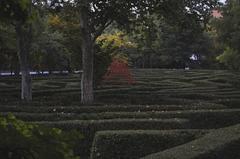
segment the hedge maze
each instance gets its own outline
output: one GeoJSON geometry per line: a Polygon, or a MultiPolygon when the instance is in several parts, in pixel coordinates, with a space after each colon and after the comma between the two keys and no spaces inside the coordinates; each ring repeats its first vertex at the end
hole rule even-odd
{"type": "Polygon", "coordinates": [[[135,85],[128,85],[127,82],[116,79],[103,83],[95,89],[96,104],[89,106],[79,104],[80,98],[80,81],[78,75],[60,76],[34,77],[33,82],[33,94],[34,102],[26,104],[18,101],[20,91],[19,86],[20,80],[16,78],[4,77],[0,77],[0,88],[1,100],[0,113],[4,116],[11,112],[19,119],[29,122],[52,127],[57,127],[67,131],[71,129],[75,129],[82,133],[84,137],[74,151],[84,159],[186,159],[240,159],[240,154],[239,150],[240,144],[240,73],[220,70],[176,70],[142,69],[140,70],[133,70],[133,75],[136,81],[135,85]]]}

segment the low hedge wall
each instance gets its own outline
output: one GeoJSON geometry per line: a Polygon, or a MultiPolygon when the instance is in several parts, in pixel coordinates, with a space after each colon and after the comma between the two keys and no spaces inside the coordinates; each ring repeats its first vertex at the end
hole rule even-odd
{"type": "Polygon", "coordinates": [[[182,93],[182,92],[180,93],[172,94],[169,96],[177,98],[191,99],[195,99],[208,100],[212,100],[217,98],[217,96],[215,94],[211,93],[206,93],[208,92],[200,93],[188,92],[182,93]]]}
{"type": "Polygon", "coordinates": [[[237,99],[232,98],[234,99],[229,98],[231,99],[219,99],[215,101],[215,103],[222,104],[223,104],[231,108],[240,108],[240,99],[239,98],[237,99]]]}
{"type": "MultiPolygon", "coordinates": [[[[199,129],[204,128],[206,129],[219,128],[239,123],[240,121],[240,109],[223,109],[219,110],[195,110],[173,111],[168,111],[146,112],[115,112],[93,113],[84,113],[80,114],[68,113],[30,113],[14,113],[14,115],[20,119],[27,121],[51,121],[72,120],[96,120],[111,119],[115,120],[126,119],[132,120],[137,119],[147,119],[145,120],[154,119],[161,119],[180,118],[184,118],[189,120],[189,128],[199,129]]],[[[7,113],[1,113],[6,115],[7,113]]],[[[84,122],[90,122],[86,121],[84,122]]]]}
{"type": "Polygon", "coordinates": [[[137,94],[131,93],[127,94],[125,93],[121,94],[117,94],[113,92],[114,93],[108,94],[96,94],[96,101],[100,101],[104,103],[119,104],[147,104],[149,105],[159,103],[169,105],[176,105],[193,104],[199,101],[196,100],[187,99],[179,98],[173,98],[168,94],[162,94],[160,95],[153,92],[150,94],[137,94]]]}
{"type": "Polygon", "coordinates": [[[144,159],[239,159],[240,157],[239,147],[240,145],[240,124],[237,125],[217,130],[214,131],[210,133],[203,137],[183,145],[179,146],[157,153],[141,158],[144,159]]]}
{"type": "Polygon", "coordinates": [[[100,120],[79,120],[61,121],[49,122],[51,121],[36,122],[32,122],[38,124],[65,129],[76,129],[84,131],[95,130],[99,131],[102,130],[124,130],[129,129],[133,130],[144,129],[151,129],[149,130],[158,129],[176,129],[187,128],[189,125],[189,121],[185,119],[174,118],[172,119],[120,119],[100,120]]]}
{"type": "Polygon", "coordinates": [[[64,130],[68,130],[75,129],[83,134],[85,140],[80,142],[78,147],[75,149],[79,152],[79,156],[85,157],[89,157],[90,153],[90,151],[94,136],[97,131],[112,130],[154,130],[179,129],[183,129],[188,127],[188,121],[183,119],[157,119],[153,120],[147,119],[116,119],[112,120],[101,120],[79,121],[71,121],[49,122],[34,122],[34,123],[42,125],[49,127],[53,127],[60,128],[64,130]]]}
{"type": "Polygon", "coordinates": [[[153,131],[149,130],[145,131],[139,131],[141,130],[135,131],[131,130],[127,131],[101,131],[96,133],[93,144],[92,148],[91,159],[139,159],[139,158],[152,153],[167,149],[171,147],[176,146],[200,137],[210,131],[198,130],[177,130],[153,131]]]}
{"type": "Polygon", "coordinates": [[[220,104],[204,103],[196,103],[198,104],[182,105],[116,105],[96,106],[51,106],[47,107],[45,106],[0,106],[0,112],[15,112],[36,113],[63,113],[61,112],[68,113],[92,113],[113,112],[135,112],[156,111],[164,111],[185,110],[191,110],[212,109],[221,109],[228,108],[225,106],[220,104]]]}

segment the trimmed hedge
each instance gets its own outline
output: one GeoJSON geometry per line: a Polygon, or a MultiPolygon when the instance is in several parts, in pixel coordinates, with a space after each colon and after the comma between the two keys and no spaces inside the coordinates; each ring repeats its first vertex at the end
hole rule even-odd
{"type": "Polygon", "coordinates": [[[149,130],[145,131],[135,131],[131,130],[127,131],[124,131],[101,131],[96,133],[93,144],[92,148],[91,159],[137,159],[151,153],[157,152],[161,150],[167,149],[190,141],[199,137],[210,131],[198,130],[172,130],[158,131],[154,130],[154,131],[149,130]]]}
{"type": "MultiPolygon", "coordinates": [[[[0,91],[1,97],[0,101],[1,105],[16,105],[16,107],[0,107],[0,112],[5,115],[9,112],[13,112],[18,117],[27,121],[44,121],[39,123],[53,127],[63,128],[67,130],[76,128],[85,134],[85,140],[76,149],[82,154],[81,157],[89,157],[89,151],[96,131],[109,130],[148,129],[153,130],[185,128],[202,129],[208,129],[224,127],[233,124],[240,123],[240,109],[227,109],[230,108],[239,108],[239,80],[240,74],[235,72],[208,70],[171,70],[146,69],[142,70],[133,70],[134,76],[137,82],[136,85],[117,85],[111,84],[103,85],[95,91],[96,102],[103,103],[125,104],[116,107],[110,106],[74,107],[75,104],[79,106],[80,96],[80,80],[78,75],[62,76],[57,76],[33,77],[33,85],[34,91],[33,95],[34,101],[26,107],[24,103],[18,101],[20,98],[20,79],[8,78],[0,78],[0,91]],[[129,104],[146,104],[151,106],[126,106],[129,104]],[[211,104],[208,102],[226,104],[227,106],[211,104]],[[71,107],[59,107],[62,105],[71,105],[71,107]],[[177,121],[169,118],[182,118],[177,121]],[[31,107],[33,106],[42,106],[40,107],[31,107]],[[70,121],[72,120],[81,120],[79,121],[70,121]],[[61,121],[63,120],[71,120],[69,121],[61,121]],[[166,106],[160,106],[165,104],[166,106]]],[[[142,137],[137,146],[144,145],[142,137]]]]}
{"type": "MultiPolygon", "coordinates": [[[[134,86],[124,85],[118,86],[113,84],[107,85],[103,85],[96,90],[95,94],[97,102],[110,103],[150,104],[185,104],[193,103],[200,99],[207,100],[216,101],[217,99],[240,98],[238,93],[239,89],[239,79],[240,75],[238,72],[234,72],[210,70],[189,70],[191,71],[179,70],[143,69],[139,70],[133,70],[135,78],[137,82],[134,86]]],[[[43,105],[71,105],[79,103],[80,99],[80,80],[78,75],[59,76],[51,75],[49,76],[33,76],[33,82],[34,94],[33,92],[34,99],[43,105]],[[75,98],[72,98],[73,94],[75,98]]],[[[8,77],[0,77],[0,93],[4,99],[5,98],[13,97],[7,103],[19,100],[20,92],[20,78],[8,77]]],[[[5,100],[0,99],[2,104],[5,100]]]]}
{"type": "MultiPolygon", "coordinates": [[[[240,121],[240,109],[224,109],[220,110],[195,110],[173,111],[167,111],[145,112],[115,112],[93,113],[84,113],[80,114],[66,113],[62,113],[64,114],[58,113],[54,114],[52,113],[45,113],[41,114],[37,113],[14,113],[15,116],[23,120],[28,121],[46,121],[50,121],[73,120],[81,120],[81,122],[89,123],[88,119],[89,120],[94,120],[94,124],[98,120],[109,119],[115,121],[122,119],[128,119],[133,121],[136,119],[144,119],[148,120],[152,119],[155,120],[159,119],[182,118],[187,119],[191,122],[188,123],[189,128],[197,128],[197,129],[201,128],[210,129],[215,128],[219,128],[239,123],[240,121]]],[[[71,124],[71,121],[67,122],[71,124]]],[[[8,113],[4,113],[5,115],[8,113]]]]}
{"type": "Polygon", "coordinates": [[[115,92],[110,93],[112,94],[96,94],[96,100],[104,103],[119,104],[145,104],[150,105],[154,104],[169,105],[176,105],[193,104],[204,100],[193,100],[189,99],[179,98],[170,97],[170,94],[164,94],[160,95],[153,92],[150,94],[137,94],[131,93],[115,94],[115,92]]]}
{"type": "Polygon", "coordinates": [[[29,106],[0,106],[0,112],[16,112],[37,113],[93,113],[112,112],[134,112],[155,111],[164,111],[185,110],[192,110],[211,109],[209,110],[216,109],[221,109],[228,108],[225,106],[220,104],[202,103],[197,103],[199,104],[187,105],[115,105],[95,106],[48,106],[50,107],[42,106],[35,106],[37,107],[29,106]]]}
{"type": "Polygon", "coordinates": [[[231,99],[220,99],[215,102],[216,103],[223,104],[231,108],[240,108],[240,99],[239,98],[237,99],[233,99],[229,98],[231,99]]]}
{"type": "Polygon", "coordinates": [[[112,130],[156,130],[179,129],[183,129],[188,127],[188,120],[180,119],[127,119],[116,119],[112,120],[101,120],[79,121],[71,121],[49,122],[34,122],[34,123],[42,125],[49,127],[53,127],[60,128],[64,130],[68,130],[75,129],[82,133],[83,134],[85,138],[84,139],[79,145],[80,146],[75,149],[79,152],[77,154],[82,157],[89,157],[90,153],[90,151],[94,136],[97,131],[112,130]]]}
{"type": "Polygon", "coordinates": [[[240,124],[233,126],[216,130],[210,133],[203,137],[183,145],[179,146],[157,153],[141,158],[144,159],[239,159],[240,157],[239,147],[240,145],[240,124]]]}
{"type": "Polygon", "coordinates": [[[175,118],[173,119],[120,119],[100,120],[76,120],[52,122],[48,121],[38,122],[33,122],[41,125],[45,125],[47,126],[61,128],[65,130],[74,129],[80,130],[83,132],[87,132],[94,131],[107,130],[125,130],[129,129],[134,130],[144,129],[142,130],[150,129],[148,130],[161,129],[176,129],[187,128],[189,125],[189,121],[185,119],[181,119],[175,118]]]}

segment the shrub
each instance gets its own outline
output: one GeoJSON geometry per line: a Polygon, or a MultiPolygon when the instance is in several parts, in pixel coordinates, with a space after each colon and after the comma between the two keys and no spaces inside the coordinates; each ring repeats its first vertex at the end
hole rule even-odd
{"type": "Polygon", "coordinates": [[[112,59],[109,53],[107,52],[101,51],[100,46],[96,46],[96,49],[94,50],[97,50],[94,56],[94,67],[95,65],[94,74],[94,86],[96,87],[101,83],[102,79],[102,78],[107,71],[108,67],[110,64],[112,60],[112,59]]]}
{"type": "Polygon", "coordinates": [[[239,70],[240,68],[239,62],[240,56],[237,50],[229,47],[227,47],[224,51],[224,53],[217,57],[217,60],[221,63],[225,64],[228,68],[235,70],[239,70]]]}
{"type": "Polygon", "coordinates": [[[94,71],[95,86],[99,84],[101,81],[103,76],[107,71],[108,67],[112,61],[112,58],[124,59],[124,60],[128,61],[128,51],[136,47],[123,32],[115,32],[117,33],[109,34],[105,34],[97,38],[97,45],[95,49],[96,53],[95,54],[94,64],[96,69],[94,71]]]}
{"type": "Polygon", "coordinates": [[[41,124],[50,127],[55,127],[60,128],[64,130],[68,130],[75,129],[79,131],[84,134],[84,139],[78,147],[77,152],[82,157],[89,157],[90,153],[90,151],[93,139],[97,131],[112,130],[156,130],[154,129],[162,130],[166,130],[175,128],[178,129],[184,129],[188,127],[188,120],[180,119],[112,119],[110,120],[86,120],[88,121],[81,120],[67,121],[49,122],[43,121],[45,122],[38,122],[36,123],[41,124]]]}
{"type": "Polygon", "coordinates": [[[145,130],[147,131],[139,130],[130,130],[128,131],[124,130],[122,131],[102,131],[98,132],[95,136],[93,144],[92,149],[91,159],[111,159],[115,158],[128,159],[138,159],[146,155],[175,146],[188,142],[205,134],[208,131],[198,130],[166,130],[162,131],[154,130],[145,130]]]}
{"type": "Polygon", "coordinates": [[[52,158],[61,159],[78,159],[73,152],[73,148],[74,144],[73,139],[79,139],[81,135],[75,135],[75,132],[71,132],[71,134],[66,134],[68,133],[63,132],[59,129],[53,128],[47,128],[32,124],[28,124],[16,119],[13,115],[10,115],[6,118],[0,117],[0,138],[1,136],[0,145],[0,154],[1,158],[8,159],[54,159],[52,158]]]}

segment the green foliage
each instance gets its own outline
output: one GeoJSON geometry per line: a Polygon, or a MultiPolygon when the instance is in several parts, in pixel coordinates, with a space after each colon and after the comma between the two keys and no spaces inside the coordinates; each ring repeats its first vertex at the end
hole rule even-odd
{"type": "Polygon", "coordinates": [[[240,62],[239,64],[240,59],[240,55],[238,51],[228,47],[224,50],[224,53],[217,57],[217,59],[219,62],[224,64],[230,69],[236,70],[240,70],[240,62]]]}
{"type": "Polygon", "coordinates": [[[15,45],[16,43],[16,37],[15,33],[14,28],[3,23],[0,23],[0,59],[0,70],[7,70],[7,69],[12,71],[13,68],[17,68],[16,67],[18,64],[16,58],[17,60],[17,49],[15,45]]]}
{"type": "Polygon", "coordinates": [[[156,130],[121,130],[117,131],[100,131],[96,133],[93,143],[92,150],[91,159],[112,159],[118,156],[118,158],[131,159],[139,159],[139,158],[152,153],[167,149],[168,148],[183,144],[192,140],[200,137],[206,133],[206,131],[196,130],[165,130],[160,131],[156,130]]]}
{"type": "Polygon", "coordinates": [[[135,48],[136,46],[137,45],[132,42],[131,42],[128,36],[122,32],[120,31],[116,31],[115,33],[111,34],[104,34],[97,38],[97,44],[100,45],[102,51],[108,54],[113,58],[125,59],[126,61],[128,58],[128,49],[135,48]]]}
{"type": "Polygon", "coordinates": [[[112,34],[104,34],[97,38],[96,42],[95,57],[94,61],[95,67],[94,77],[95,79],[95,83],[98,84],[100,83],[104,74],[106,73],[109,66],[112,61],[113,57],[114,58],[120,59],[128,63],[129,51],[131,49],[136,47],[136,45],[130,41],[130,40],[127,35],[126,35],[122,32],[118,31],[112,34]]]}
{"type": "MultiPolygon", "coordinates": [[[[159,24],[164,17],[171,25],[185,27],[191,27],[195,29],[199,29],[199,24],[208,18],[210,8],[216,5],[216,0],[205,2],[201,2],[208,6],[204,9],[200,6],[198,1],[194,2],[180,1],[177,3],[174,1],[150,1],[120,0],[100,1],[93,0],[87,1],[95,7],[90,11],[89,28],[94,42],[111,24],[117,24],[113,27],[123,28],[128,31],[133,26],[137,28],[137,36],[138,50],[131,46],[126,48],[125,45],[131,45],[127,36],[114,34],[108,37],[108,43],[105,39],[105,44],[110,46],[101,46],[103,52],[110,52],[111,55],[120,53],[132,61],[133,57],[135,60],[142,56],[147,59],[149,54],[159,55],[161,51],[161,39],[159,35],[161,31],[159,24]],[[116,45],[119,39],[123,41],[124,47],[116,45]],[[189,7],[191,11],[188,13],[185,6],[189,7]],[[113,44],[110,38],[115,38],[113,44]],[[142,55],[137,51],[141,50],[142,55]],[[196,13],[202,13],[201,16],[196,13]]],[[[0,18],[6,20],[12,24],[20,21],[27,22],[34,17],[33,26],[33,30],[41,30],[34,36],[33,43],[34,43],[31,58],[32,67],[36,70],[52,70],[56,69],[79,70],[82,64],[80,46],[81,41],[79,15],[79,5],[74,5],[69,1],[65,1],[67,3],[62,3],[63,1],[52,0],[50,6],[42,1],[34,1],[33,5],[30,0],[1,0],[0,5],[0,18]],[[32,10],[30,14],[30,5],[32,5],[32,10]]],[[[166,63],[171,63],[174,59],[175,53],[170,53],[171,55],[167,53],[157,59],[156,56],[151,57],[157,65],[159,62],[166,63]]],[[[97,67],[101,65],[97,64],[103,62],[96,62],[102,57],[104,62],[108,61],[108,55],[97,51],[95,61],[97,67]]],[[[182,57],[182,50],[176,49],[175,51],[178,57],[176,58],[179,62],[182,57]]],[[[7,40],[2,44],[14,43],[7,40]]],[[[173,48],[171,44],[168,48],[173,48]]],[[[100,72],[96,68],[96,73],[100,72]]],[[[75,2],[81,4],[83,2],[75,2]]],[[[103,69],[106,70],[105,65],[103,69]]],[[[187,36],[183,38],[189,38],[187,36]]],[[[174,48],[180,48],[178,46],[174,48]]]]}
{"type": "Polygon", "coordinates": [[[68,69],[69,61],[70,57],[70,53],[68,49],[64,44],[65,38],[63,33],[53,27],[53,26],[57,25],[61,25],[58,23],[60,23],[59,19],[50,15],[45,14],[44,16],[40,17],[39,18],[36,23],[32,23],[34,24],[34,36],[31,53],[32,61],[32,66],[34,70],[39,71],[48,70],[51,74],[51,71],[58,70],[64,70],[68,69]]]}
{"type": "Polygon", "coordinates": [[[223,18],[218,19],[214,21],[214,25],[216,30],[218,42],[224,52],[217,58],[220,62],[225,64],[228,68],[236,70],[239,70],[240,66],[239,62],[240,56],[240,44],[239,46],[240,40],[240,30],[239,26],[240,20],[240,5],[238,0],[228,0],[226,4],[222,9],[223,18]]]}
{"type": "Polygon", "coordinates": [[[156,67],[179,68],[184,68],[194,62],[189,58],[194,54],[198,59],[197,63],[198,67],[204,67],[203,63],[212,59],[213,49],[212,39],[208,33],[204,32],[203,22],[201,23],[198,17],[187,15],[179,15],[182,21],[165,18],[160,15],[156,14],[147,16],[144,22],[137,26],[133,29],[132,35],[136,42],[139,46],[141,54],[141,60],[138,61],[138,63],[142,63],[142,67],[156,67]]]}
{"type": "Polygon", "coordinates": [[[63,159],[78,159],[78,157],[74,156],[73,151],[73,143],[69,143],[74,139],[79,139],[79,134],[78,136],[71,134],[67,134],[59,129],[53,128],[47,128],[32,124],[28,124],[22,121],[16,119],[13,115],[10,115],[6,118],[0,117],[0,134],[1,138],[0,145],[0,154],[2,158],[11,159],[16,159],[20,158],[29,159],[50,159],[54,158],[63,159]]]}
{"type": "Polygon", "coordinates": [[[102,81],[102,79],[104,75],[107,71],[108,68],[112,60],[112,58],[108,52],[105,52],[100,49],[99,45],[97,45],[95,46],[94,63],[94,68],[95,66],[94,73],[94,86],[97,87],[102,81]]]}
{"type": "Polygon", "coordinates": [[[0,18],[6,20],[4,21],[9,21],[13,20],[25,22],[29,17],[29,6],[32,5],[31,2],[31,0],[17,0],[19,1],[13,0],[1,0],[0,3],[0,18]]]}
{"type": "MultiPolygon", "coordinates": [[[[79,88],[79,75],[61,76],[34,77],[33,82],[35,94],[35,101],[27,105],[17,101],[15,94],[13,100],[10,98],[13,93],[17,93],[18,89],[13,89],[20,80],[13,79],[10,77],[0,77],[1,106],[0,109],[1,114],[5,115],[9,112],[13,112],[19,119],[26,121],[36,121],[40,124],[45,124],[50,127],[57,127],[62,128],[68,131],[75,128],[84,133],[84,141],[80,141],[76,148],[81,157],[86,157],[89,153],[95,133],[102,130],[132,130],[139,129],[148,131],[150,129],[156,130],[184,128],[191,129],[213,129],[239,123],[240,119],[239,100],[239,88],[235,85],[240,83],[239,79],[240,73],[220,70],[174,70],[152,69],[134,69],[133,72],[137,81],[136,85],[132,86],[120,86],[113,83],[102,86],[96,90],[96,96],[102,104],[79,106],[79,88]],[[221,102],[227,106],[215,104],[221,102]],[[64,99],[68,102],[63,103],[64,99]],[[107,102],[111,100],[112,104],[107,102]]],[[[151,152],[144,149],[144,143],[151,151],[151,143],[158,142],[168,146],[168,142],[161,142],[167,140],[155,140],[155,138],[151,139],[143,135],[130,135],[124,141],[125,136],[118,137],[114,134],[102,142],[98,142],[97,152],[106,152],[107,159],[108,154],[117,155],[113,157],[118,158],[117,152],[128,152],[119,154],[121,155],[138,152],[137,155],[145,152],[151,152]],[[130,149],[125,149],[127,144],[130,149]],[[104,151],[105,147],[108,150],[104,151]],[[141,146],[143,147],[141,152],[141,146]]],[[[183,138],[179,137],[174,138],[178,141],[183,138]]],[[[109,135],[104,133],[103,135],[109,135]]]]}
{"type": "Polygon", "coordinates": [[[49,14],[48,21],[48,25],[51,29],[51,31],[54,31],[59,33],[64,36],[62,36],[61,43],[65,48],[65,50],[67,50],[64,55],[65,55],[65,59],[67,59],[68,65],[68,71],[77,70],[83,69],[82,68],[82,56],[80,44],[81,42],[80,30],[79,17],[79,13],[73,8],[65,7],[60,13],[56,14],[49,14]]]}

